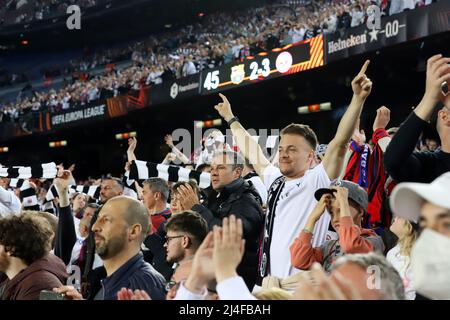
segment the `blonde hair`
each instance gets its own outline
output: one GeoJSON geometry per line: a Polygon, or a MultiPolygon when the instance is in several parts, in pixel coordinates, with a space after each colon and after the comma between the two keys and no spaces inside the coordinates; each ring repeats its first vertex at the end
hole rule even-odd
{"type": "Polygon", "coordinates": [[[404,235],[399,238],[398,243],[398,244],[400,248],[400,254],[405,256],[410,257],[411,251],[414,244],[417,238],[417,233],[414,229],[412,225],[408,220],[404,220],[403,227],[408,230],[407,231],[404,235]]]}
{"type": "Polygon", "coordinates": [[[274,287],[274,288],[267,289],[263,289],[253,294],[258,300],[291,300],[293,299],[293,295],[289,292],[285,290],[278,288],[274,287]]]}

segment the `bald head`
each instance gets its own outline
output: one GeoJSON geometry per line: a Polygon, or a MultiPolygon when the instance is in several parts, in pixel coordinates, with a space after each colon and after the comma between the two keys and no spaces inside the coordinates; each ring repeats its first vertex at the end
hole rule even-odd
{"type": "Polygon", "coordinates": [[[148,233],[149,229],[149,219],[148,212],[144,205],[136,199],[126,196],[116,196],[107,201],[105,205],[111,207],[115,211],[116,211],[118,216],[120,215],[124,220],[128,226],[132,226],[136,224],[141,225],[142,231],[142,242],[148,233]]]}

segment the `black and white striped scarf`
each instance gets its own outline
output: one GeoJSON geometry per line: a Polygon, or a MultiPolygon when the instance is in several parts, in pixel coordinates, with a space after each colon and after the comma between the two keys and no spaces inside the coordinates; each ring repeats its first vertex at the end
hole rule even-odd
{"type": "Polygon", "coordinates": [[[21,185],[17,188],[20,188],[20,198],[22,199],[23,209],[26,210],[30,210],[39,211],[40,209],[35,189],[31,187],[29,181],[27,180],[21,180],[23,181],[19,181],[21,185]]]}
{"type": "Polygon", "coordinates": [[[0,177],[3,177],[17,179],[24,179],[37,178],[52,179],[57,176],[57,167],[55,163],[51,162],[52,163],[47,163],[35,166],[24,167],[22,166],[4,167],[0,167],[0,177]]]}
{"type": "Polygon", "coordinates": [[[175,182],[188,181],[192,179],[197,182],[200,188],[206,188],[210,186],[211,181],[210,174],[208,173],[191,170],[177,166],[169,165],[159,164],[137,160],[131,162],[130,168],[129,179],[138,180],[145,180],[152,177],[156,177],[160,178],[169,182],[175,182]]]}
{"type": "MultiPolygon", "coordinates": [[[[77,186],[73,185],[69,187],[69,194],[72,194],[77,192],[86,194],[96,200],[100,199],[100,186],[87,186],[79,185],[77,186]]],[[[59,197],[58,192],[55,186],[53,184],[50,189],[48,191],[46,197],[46,202],[48,202],[52,201],[55,197],[59,197]]]]}

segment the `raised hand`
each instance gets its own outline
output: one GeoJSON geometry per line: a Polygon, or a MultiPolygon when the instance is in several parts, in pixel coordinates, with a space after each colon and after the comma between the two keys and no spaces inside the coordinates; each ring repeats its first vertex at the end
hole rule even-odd
{"type": "Polygon", "coordinates": [[[137,145],[137,139],[134,137],[128,139],[128,148],[127,152],[134,153],[135,150],[137,145]]]}
{"type": "Polygon", "coordinates": [[[383,106],[378,109],[377,108],[377,113],[373,126],[373,131],[377,130],[377,129],[381,128],[385,129],[388,124],[390,120],[390,111],[387,107],[383,106]]]}
{"type": "Polygon", "coordinates": [[[370,60],[367,60],[362,67],[360,71],[357,76],[353,79],[352,84],[352,88],[354,95],[361,99],[365,100],[367,98],[370,93],[372,89],[372,83],[370,79],[365,74],[370,63],[370,60]]]}
{"type": "Polygon", "coordinates": [[[137,160],[134,152],[136,148],[137,144],[137,139],[134,137],[128,139],[127,159],[130,162],[134,160],[137,160]]]}
{"type": "Polygon", "coordinates": [[[178,192],[180,196],[180,203],[183,210],[191,210],[193,206],[200,203],[198,196],[191,186],[187,184],[186,185],[182,185],[178,190],[178,192]]]}
{"type": "Polygon", "coordinates": [[[57,178],[55,178],[53,182],[55,186],[58,190],[67,190],[69,186],[73,180],[72,172],[68,170],[64,170],[59,173],[57,178]]]}
{"type": "Polygon", "coordinates": [[[213,264],[213,234],[214,233],[210,232],[203,241],[199,248],[196,251],[192,265],[191,271],[185,283],[186,288],[192,292],[197,293],[202,293],[207,283],[215,278],[215,274],[213,264]]]}
{"type": "Polygon", "coordinates": [[[219,112],[220,116],[227,122],[231,120],[234,116],[232,112],[231,106],[226,96],[220,93],[219,94],[222,100],[223,101],[215,105],[215,109],[219,112]]]}
{"type": "Polygon", "coordinates": [[[331,201],[332,196],[329,194],[323,194],[316,206],[313,210],[310,216],[310,219],[316,222],[321,218],[324,213],[326,209],[330,207],[331,201]]]}
{"type": "Polygon", "coordinates": [[[426,89],[425,96],[431,100],[435,104],[440,100],[443,102],[450,99],[450,95],[444,96],[441,90],[442,83],[450,81],[450,58],[446,58],[439,54],[428,59],[427,63],[426,82],[426,89]]]}
{"type": "Polygon", "coordinates": [[[173,147],[174,145],[173,143],[173,139],[171,135],[169,134],[167,134],[164,138],[165,142],[169,147],[173,147]]]}
{"type": "Polygon", "coordinates": [[[337,190],[335,194],[336,198],[336,199],[341,205],[347,203],[348,203],[348,189],[344,187],[335,187],[336,191],[337,190]]]}
{"type": "Polygon", "coordinates": [[[244,253],[245,245],[245,240],[242,239],[243,233],[242,221],[231,214],[230,218],[223,218],[222,229],[215,225],[213,232],[214,236],[213,263],[217,282],[218,282],[237,275],[236,271],[237,267],[241,261],[244,253]]]}
{"type": "Polygon", "coordinates": [[[356,142],[357,144],[361,146],[365,144],[366,140],[366,137],[365,132],[363,129],[359,130],[358,128],[355,128],[355,130],[352,136],[352,140],[356,142]]]}

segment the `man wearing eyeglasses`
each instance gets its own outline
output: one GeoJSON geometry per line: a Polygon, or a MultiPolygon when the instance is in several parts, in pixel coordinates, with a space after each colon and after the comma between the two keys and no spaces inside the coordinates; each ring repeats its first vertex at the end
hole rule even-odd
{"type": "Polygon", "coordinates": [[[450,94],[448,91],[448,83],[450,80],[450,58],[446,58],[441,55],[436,55],[428,59],[426,81],[426,91],[420,103],[401,126],[389,145],[384,156],[384,166],[388,173],[398,182],[418,182],[429,183],[442,174],[446,172],[450,171],[450,94]],[[432,117],[436,107],[440,103],[444,104],[437,110],[437,119],[436,128],[441,141],[441,150],[434,152],[413,152],[420,135],[432,117]]]}
{"type": "Polygon", "coordinates": [[[207,222],[201,215],[196,212],[188,210],[178,214],[169,219],[165,227],[167,233],[164,246],[167,252],[167,262],[174,264],[175,271],[170,280],[166,285],[167,295],[167,299],[173,299],[176,293],[177,285],[180,281],[187,279],[191,269],[192,261],[197,250],[209,231],[207,222]]]}

